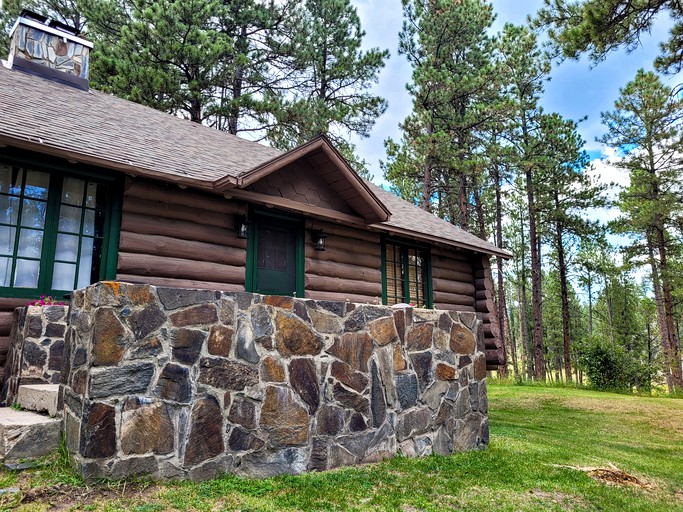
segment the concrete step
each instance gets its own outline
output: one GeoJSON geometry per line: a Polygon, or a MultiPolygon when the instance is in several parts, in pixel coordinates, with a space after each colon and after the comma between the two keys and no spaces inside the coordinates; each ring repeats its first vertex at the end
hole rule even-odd
{"type": "Polygon", "coordinates": [[[47,455],[59,447],[60,439],[61,421],[55,418],[51,418],[32,412],[15,410],[8,407],[0,408],[0,461],[9,462],[39,458],[47,455]]]}
{"type": "Polygon", "coordinates": [[[59,384],[37,384],[33,385],[19,385],[16,401],[21,408],[26,410],[46,413],[50,416],[56,416],[58,399],[59,388],[59,384]]]}

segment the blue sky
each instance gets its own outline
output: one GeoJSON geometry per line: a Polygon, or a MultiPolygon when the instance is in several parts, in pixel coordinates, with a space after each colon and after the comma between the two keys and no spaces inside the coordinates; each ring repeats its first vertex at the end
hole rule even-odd
{"type": "MultiPolygon", "coordinates": [[[[542,102],[546,111],[559,113],[567,118],[577,120],[587,117],[578,127],[586,142],[586,148],[595,159],[606,149],[594,140],[604,132],[600,120],[600,112],[611,110],[621,87],[634,78],[638,68],[652,69],[652,61],[659,51],[658,43],[666,38],[671,22],[663,15],[656,23],[651,35],[643,36],[640,48],[630,54],[619,52],[611,54],[606,61],[592,67],[588,60],[566,61],[554,67],[542,102]]],[[[378,160],[385,158],[383,142],[387,137],[400,138],[398,125],[411,110],[411,101],[404,86],[411,78],[411,69],[403,57],[397,54],[398,34],[402,21],[401,0],[351,0],[358,10],[366,35],[364,46],[386,48],[391,52],[391,58],[382,72],[374,91],[389,101],[388,111],[377,121],[369,139],[355,140],[359,155],[369,163],[377,184],[383,182],[378,160]]],[[[520,24],[525,22],[527,15],[535,13],[543,4],[543,0],[492,0],[497,16],[494,31],[500,30],[505,22],[520,24]]],[[[614,174],[619,172],[609,166],[597,164],[606,181],[622,181],[614,174]]]]}

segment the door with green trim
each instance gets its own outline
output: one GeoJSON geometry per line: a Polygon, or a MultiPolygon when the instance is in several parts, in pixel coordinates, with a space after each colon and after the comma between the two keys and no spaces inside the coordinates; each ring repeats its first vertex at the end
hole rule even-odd
{"type": "Polygon", "coordinates": [[[254,292],[263,294],[297,296],[297,291],[302,290],[303,268],[303,233],[301,223],[284,219],[259,216],[256,220],[256,231],[254,267],[254,292]]]}

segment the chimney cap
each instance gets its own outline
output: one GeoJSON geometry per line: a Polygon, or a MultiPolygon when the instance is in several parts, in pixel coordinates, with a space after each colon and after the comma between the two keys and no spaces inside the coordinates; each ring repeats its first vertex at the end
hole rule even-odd
{"type": "Polygon", "coordinates": [[[19,17],[21,18],[33,20],[50,27],[55,28],[61,31],[66,32],[74,36],[78,36],[81,31],[64,23],[60,22],[27,9],[23,9],[19,17]]]}
{"type": "Polygon", "coordinates": [[[35,28],[72,41],[92,49],[94,44],[78,36],[80,31],[63,23],[49,18],[24,8],[14,24],[10,32],[10,38],[20,24],[35,28]]]}

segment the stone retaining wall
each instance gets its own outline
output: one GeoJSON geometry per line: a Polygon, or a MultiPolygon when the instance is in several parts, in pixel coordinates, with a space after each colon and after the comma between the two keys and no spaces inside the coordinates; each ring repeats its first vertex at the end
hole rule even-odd
{"type": "Polygon", "coordinates": [[[67,445],[80,471],[87,477],[121,477],[133,474],[150,474],[156,477],[203,479],[225,472],[258,477],[331,468],[379,460],[399,453],[416,456],[477,448],[488,444],[486,369],[481,322],[475,314],[352,304],[251,294],[173,289],[106,281],[73,293],[62,377],[62,391],[67,445]]]}
{"type": "Polygon", "coordinates": [[[51,305],[49,306],[29,306],[18,308],[14,311],[13,325],[10,344],[6,366],[7,377],[3,390],[3,400],[8,406],[14,402],[19,384],[59,384],[66,326],[68,306],[62,305],[51,305]]]}

